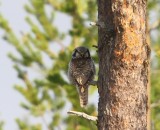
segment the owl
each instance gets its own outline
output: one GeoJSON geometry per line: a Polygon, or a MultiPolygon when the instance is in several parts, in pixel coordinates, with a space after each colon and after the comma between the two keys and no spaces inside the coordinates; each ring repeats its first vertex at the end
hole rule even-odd
{"type": "Polygon", "coordinates": [[[89,84],[92,80],[93,81],[95,73],[95,67],[94,62],[91,57],[88,48],[84,47],[78,47],[76,48],[75,48],[72,54],[72,56],[71,60],[69,64],[68,72],[68,76],[70,80],[71,83],[76,86],[79,95],[80,105],[81,107],[85,107],[87,105],[88,101],[88,90],[89,84]]]}

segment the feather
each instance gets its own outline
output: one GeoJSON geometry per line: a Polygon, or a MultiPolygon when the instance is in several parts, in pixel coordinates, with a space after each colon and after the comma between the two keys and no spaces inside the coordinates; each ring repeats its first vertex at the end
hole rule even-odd
{"type": "Polygon", "coordinates": [[[82,108],[86,106],[88,103],[88,86],[80,86],[79,89],[80,89],[79,93],[80,105],[82,108]],[[83,87],[84,91],[83,92],[81,91],[83,87]]]}
{"type": "Polygon", "coordinates": [[[70,82],[77,87],[78,93],[79,93],[80,105],[82,107],[86,106],[88,102],[88,83],[92,81],[94,79],[95,71],[95,67],[94,62],[90,56],[89,50],[85,47],[76,47],[72,55],[72,58],[69,64],[68,75],[70,82]]]}

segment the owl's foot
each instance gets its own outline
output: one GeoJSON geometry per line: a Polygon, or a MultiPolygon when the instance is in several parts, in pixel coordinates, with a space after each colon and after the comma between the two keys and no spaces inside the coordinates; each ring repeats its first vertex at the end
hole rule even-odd
{"type": "Polygon", "coordinates": [[[98,48],[98,46],[96,45],[91,45],[93,46],[91,47],[98,48]]]}
{"type": "Polygon", "coordinates": [[[89,85],[97,86],[97,81],[92,81],[88,83],[90,84],[89,85]]]}
{"type": "Polygon", "coordinates": [[[96,45],[91,46],[97,49],[96,51],[98,54],[98,46],[96,45]]]}

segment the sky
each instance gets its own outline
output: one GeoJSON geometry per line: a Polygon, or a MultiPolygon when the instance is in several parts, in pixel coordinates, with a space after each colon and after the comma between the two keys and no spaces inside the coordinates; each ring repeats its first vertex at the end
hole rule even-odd
{"type": "MultiPolygon", "coordinates": [[[[1,39],[0,40],[0,66],[1,64],[0,71],[0,83],[1,81],[0,90],[0,120],[3,120],[5,123],[4,130],[14,130],[18,129],[16,124],[15,123],[14,119],[17,117],[20,117],[27,114],[19,105],[21,101],[24,101],[24,99],[18,92],[14,90],[13,85],[16,83],[22,84],[22,82],[17,78],[17,74],[15,70],[13,68],[13,64],[9,58],[8,59],[7,55],[9,52],[13,52],[16,53],[15,48],[10,45],[1,39]]],[[[23,19],[25,12],[21,9],[23,9],[23,6],[22,6],[25,1],[26,0],[17,0],[12,3],[13,4],[7,4],[11,2],[10,0],[1,0],[0,3],[0,12],[4,15],[6,19],[10,21],[11,28],[12,27],[16,32],[18,35],[18,30],[26,29],[25,30],[27,31],[28,28],[26,24],[25,25],[23,19]]],[[[1,30],[0,32],[0,36],[2,36],[3,32],[1,30]]]]}

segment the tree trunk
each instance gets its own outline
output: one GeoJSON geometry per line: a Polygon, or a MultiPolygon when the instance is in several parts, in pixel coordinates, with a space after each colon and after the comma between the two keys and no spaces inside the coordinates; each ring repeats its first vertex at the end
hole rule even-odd
{"type": "Polygon", "coordinates": [[[148,74],[150,49],[146,39],[147,35],[146,8],[147,3],[146,0],[98,0],[98,39],[99,70],[98,89],[99,94],[98,115],[98,129],[101,130],[147,130],[148,97],[147,91],[148,85],[148,74]]]}

